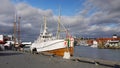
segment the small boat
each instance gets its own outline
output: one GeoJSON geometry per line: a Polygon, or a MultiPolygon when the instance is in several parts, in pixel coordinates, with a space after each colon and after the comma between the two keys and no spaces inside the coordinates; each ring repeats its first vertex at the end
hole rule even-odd
{"type": "Polygon", "coordinates": [[[40,33],[40,34],[36,41],[34,41],[30,47],[30,49],[32,53],[47,52],[58,56],[62,56],[63,57],[65,52],[69,52],[70,56],[73,56],[74,40],[75,39],[69,36],[66,38],[62,39],[55,37],[52,36],[52,33],[49,33],[47,29],[46,23],[46,19],[44,16],[44,29],[42,33],[40,33]]]}
{"type": "Polygon", "coordinates": [[[107,48],[120,48],[120,41],[118,40],[108,40],[105,44],[104,46],[107,48]]]}
{"type": "Polygon", "coordinates": [[[93,45],[92,45],[89,47],[95,48],[99,47],[95,44],[93,45]]]}
{"type": "Polygon", "coordinates": [[[98,47],[98,42],[94,40],[93,43],[94,44],[89,47],[96,48],[98,47]]]}

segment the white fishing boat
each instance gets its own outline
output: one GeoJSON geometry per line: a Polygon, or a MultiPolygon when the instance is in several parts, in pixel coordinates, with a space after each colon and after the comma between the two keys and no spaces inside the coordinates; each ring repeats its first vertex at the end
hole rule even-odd
{"type": "Polygon", "coordinates": [[[44,28],[43,33],[40,33],[40,34],[36,41],[34,41],[30,47],[31,52],[33,53],[36,52],[34,53],[38,52],[36,53],[41,52],[47,52],[60,56],[64,56],[65,51],[66,52],[69,52],[72,57],[73,53],[73,49],[74,45],[73,42],[74,44],[74,39],[72,37],[68,37],[63,39],[61,39],[57,37],[53,37],[52,34],[53,33],[49,33],[47,27],[46,22],[46,18],[44,18],[44,28]]]}

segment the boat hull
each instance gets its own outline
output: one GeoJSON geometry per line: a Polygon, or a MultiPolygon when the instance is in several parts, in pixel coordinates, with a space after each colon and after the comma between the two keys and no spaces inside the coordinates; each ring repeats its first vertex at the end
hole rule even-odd
{"type": "Polygon", "coordinates": [[[65,43],[67,42],[63,40],[53,40],[49,41],[41,43],[33,43],[31,47],[30,46],[31,51],[34,51],[35,53],[35,51],[39,53],[40,52],[47,52],[51,53],[55,55],[62,56],[64,56],[64,52],[69,52],[71,56],[73,56],[74,48],[73,42],[71,42],[69,46],[65,43]]]}
{"type": "Polygon", "coordinates": [[[74,47],[69,47],[68,49],[66,48],[62,48],[53,50],[45,51],[43,52],[46,52],[59,56],[63,57],[64,56],[64,52],[68,52],[69,50],[70,56],[73,56],[74,51],[74,47]]]}

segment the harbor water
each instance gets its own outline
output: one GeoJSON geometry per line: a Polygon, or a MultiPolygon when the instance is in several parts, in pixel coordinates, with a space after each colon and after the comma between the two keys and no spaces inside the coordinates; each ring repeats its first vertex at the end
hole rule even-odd
{"type": "Polygon", "coordinates": [[[87,46],[75,46],[74,52],[74,56],[79,57],[83,57],[97,59],[108,60],[112,61],[116,61],[120,62],[120,49],[102,49],[94,48],[87,46]]]}

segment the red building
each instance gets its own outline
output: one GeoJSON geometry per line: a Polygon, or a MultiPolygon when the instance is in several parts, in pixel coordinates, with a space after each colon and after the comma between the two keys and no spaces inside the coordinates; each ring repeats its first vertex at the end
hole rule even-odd
{"type": "MultiPolygon", "coordinates": [[[[103,38],[105,37],[101,38],[98,38],[94,39],[98,42],[98,44],[104,45],[107,41],[120,41],[120,37],[117,37],[117,35],[113,35],[112,38],[103,38]]],[[[92,39],[88,40],[87,39],[87,44],[90,45],[92,45],[94,40],[92,39]]]]}

